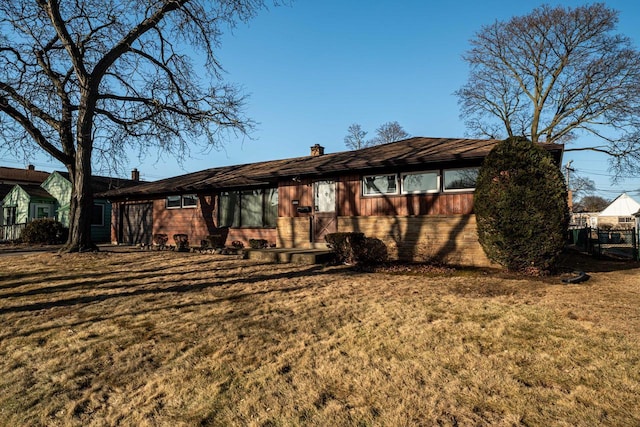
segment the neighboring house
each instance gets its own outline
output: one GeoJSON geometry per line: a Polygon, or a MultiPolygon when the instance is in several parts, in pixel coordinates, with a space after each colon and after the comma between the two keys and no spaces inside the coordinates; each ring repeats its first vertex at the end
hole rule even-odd
{"type": "Polygon", "coordinates": [[[33,165],[29,165],[26,169],[4,167],[0,167],[0,212],[3,212],[0,216],[0,226],[5,224],[5,218],[2,201],[5,197],[13,188],[17,184],[34,184],[38,185],[45,181],[49,174],[49,172],[37,171],[33,165]]]}
{"type": "MultiPolygon", "coordinates": [[[[384,241],[392,258],[411,260],[437,259],[451,263],[471,265],[487,265],[488,261],[478,242],[473,207],[473,195],[476,175],[483,160],[498,140],[427,138],[416,137],[401,141],[353,151],[328,154],[317,144],[313,147],[311,156],[215,168],[104,193],[113,203],[113,228],[112,242],[126,244],[151,244],[153,234],[188,234],[191,245],[199,246],[201,240],[228,227],[227,243],[238,239],[247,245],[249,239],[260,238],[283,248],[325,245],[324,237],[327,233],[357,231],[384,241]]],[[[540,144],[552,153],[559,165],[561,161],[563,146],[540,144]]]]}
{"type": "Polygon", "coordinates": [[[598,219],[599,212],[571,212],[570,228],[581,228],[590,227],[594,228],[597,227],[598,219]]]}
{"type": "MultiPolygon", "coordinates": [[[[68,173],[53,171],[40,185],[32,184],[16,184],[3,199],[3,211],[5,220],[4,235],[0,239],[8,240],[18,238],[21,228],[27,223],[34,219],[45,218],[54,218],[61,222],[65,227],[69,227],[69,214],[72,188],[68,173]]],[[[91,239],[96,242],[108,242],[111,234],[111,204],[105,199],[95,198],[93,206],[91,221],[91,239]]],[[[97,176],[92,176],[92,192],[96,194],[115,189],[133,185],[139,183],[137,180],[131,180],[97,176]]],[[[139,177],[136,170],[133,177],[139,177]]]]}
{"type": "Polygon", "coordinates": [[[614,228],[634,228],[636,220],[635,221],[634,214],[640,210],[640,204],[632,198],[627,193],[623,193],[615,199],[602,211],[598,214],[597,223],[597,227],[601,228],[604,226],[614,228]]]}

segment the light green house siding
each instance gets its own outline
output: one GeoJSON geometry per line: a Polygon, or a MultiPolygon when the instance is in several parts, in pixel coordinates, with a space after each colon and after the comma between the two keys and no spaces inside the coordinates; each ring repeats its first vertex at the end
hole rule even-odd
{"type": "MultiPolygon", "coordinates": [[[[71,183],[62,173],[54,172],[40,185],[17,185],[12,188],[5,198],[0,201],[0,213],[3,218],[7,218],[9,214],[14,215],[8,209],[15,208],[15,224],[25,224],[37,218],[48,217],[57,219],[64,227],[69,227],[70,221],[70,207],[72,188],[71,183]]],[[[111,238],[111,203],[105,199],[95,199],[93,209],[90,213],[91,217],[91,239],[95,242],[109,242],[111,238]]]]}
{"type": "Polygon", "coordinates": [[[15,224],[23,224],[27,222],[29,217],[29,209],[30,197],[20,186],[16,185],[5,197],[3,200],[3,209],[14,207],[16,208],[16,215],[15,224]]]}
{"type": "Polygon", "coordinates": [[[55,218],[66,227],[69,227],[69,208],[72,189],[69,181],[57,172],[54,171],[41,185],[41,187],[54,197],[57,201],[56,206],[55,218]]]}
{"type": "Polygon", "coordinates": [[[91,232],[91,237],[94,242],[109,242],[111,238],[110,230],[111,224],[111,204],[107,200],[103,199],[94,199],[94,206],[102,206],[102,221],[103,222],[99,223],[92,221],[91,232]]]}
{"type": "Polygon", "coordinates": [[[37,196],[31,195],[20,185],[15,185],[3,200],[3,211],[9,208],[16,207],[15,224],[24,224],[35,218],[44,217],[53,217],[55,209],[56,203],[52,197],[44,196],[37,196]]]}
{"type": "MultiPolygon", "coordinates": [[[[72,189],[71,182],[55,170],[40,186],[44,189],[57,200],[55,218],[62,223],[65,227],[69,227],[70,220],[69,216],[70,212],[70,205],[72,189]]],[[[106,199],[95,199],[93,205],[102,206],[102,221],[98,220],[98,218],[92,219],[91,233],[91,237],[94,242],[106,242],[110,241],[111,212],[111,205],[106,199]]]]}

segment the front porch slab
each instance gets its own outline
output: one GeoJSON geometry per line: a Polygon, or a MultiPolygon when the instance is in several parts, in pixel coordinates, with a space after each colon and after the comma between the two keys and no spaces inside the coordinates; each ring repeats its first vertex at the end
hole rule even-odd
{"type": "Polygon", "coordinates": [[[315,264],[320,264],[331,261],[333,255],[331,251],[327,249],[299,248],[270,248],[266,249],[245,249],[243,258],[258,261],[280,263],[315,264]]]}

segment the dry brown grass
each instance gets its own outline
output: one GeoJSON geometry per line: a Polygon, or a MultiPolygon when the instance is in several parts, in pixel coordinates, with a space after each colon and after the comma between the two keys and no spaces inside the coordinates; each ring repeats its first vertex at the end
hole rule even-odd
{"type": "Polygon", "coordinates": [[[293,426],[366,425],[387,426],[432,425],[640,425],[640,269],[595,273],[587,284],[563,286],[557,278],[531,280],[478,272],[433,276],[353,272],[343,267],[262,265],[231,257],[169,253],[102,253],[58,256],[47,254],[0,257],[0,425],[134,425],[293,426]]]}

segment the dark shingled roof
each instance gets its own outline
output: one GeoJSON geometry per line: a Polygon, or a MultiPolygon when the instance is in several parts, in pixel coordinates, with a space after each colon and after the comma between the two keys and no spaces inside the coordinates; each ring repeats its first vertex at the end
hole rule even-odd
{"type": "MultiPolygon", "coordinates": [[[[351,151],[326,154],[319,156],[310,156],[207,169],[202,171],[146,183],[123,189],[108,191],[103,196],[113,198],[156,196],[194,191],[266,185],[275,183],[282,179],[296,177],[307,177],[336,176],[346,172],[358,173],[401,168],[410,169],[426,168],[434,164],[477,161],[485,157],[499,140],[435,138],[416,137],[405,140],[351,151]]],[[[549,150],[557,152],[558,160],[564,146],[553,144],[539,144],[549,150]]]]}
{"type": "MultiPolygon", "coordinates": [[[[92,175],[91,180],[91,184],[92,190],[94,194],[103,193],[107,191],[117,189],[121,189],[133,186],[141,182],[127,179],[118,178],[92,175]]],[[[68,172],[58,171],[56,172],[59,174],[69,181],[70,181],[69,174],[68,172]]]]}
{"type": "Polygon", "coordinates": [[[5,167],[0,166],[0,183],[5,183],[14,184],[23,182],[26,183],[42,183],[48,178],[49,174],[48,172],[39,171],[31,169],[24,169],[5,167]]]}

